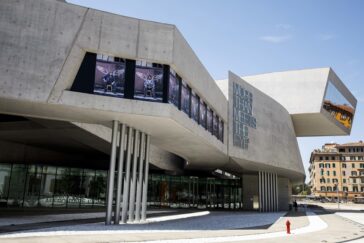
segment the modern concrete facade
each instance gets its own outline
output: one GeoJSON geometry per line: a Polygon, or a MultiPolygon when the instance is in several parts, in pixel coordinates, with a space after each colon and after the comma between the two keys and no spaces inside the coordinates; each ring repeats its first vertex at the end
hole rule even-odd
{"type": "MultiPolygon", "coordinates": [[[[198,175],[206,175],[206,192],[212,192],[218,183],[211,182],[211,177],[230,178],[242,178],[242,208],[272,211],[288,209],[291,184],[303,182],[305,175],[296,137],[301,136],[349,134],[356,105],[356,100],[331,69],[308,70],[241,78],[229,71],[228,79],[215,82],[188,44],[176,26],[126,17],[52,0],[18,1],[2,1],[0,5],[1,56],[0,61],[0,113],[4,115],[0,139],[12,152],[0,154],[1,162],[53,163],[63,161],[69,165],[77,161],[78,167],[99,166],[108,166],[107,214],[106,223],[111,223],[113,210],[116,216],[114,223],[145,219],[148,174],[151,169],[170,175],[189,175],[189,191],[198,192],[198,187],[193,182],[198,175]],[[322,106],[328,91],[328,79],[351,105],[350,127],[345,126],[330,115],[322,106]],[[111,72],[106,72],[110,66],[118,67],[111,72]],[[99,75],[100,87],[95,86],[99,75]]],[[[203,196],[206,205],[225,205],[225,195],[220,203],[213,202],[216,197],[213,192],[203,196]]],[[[236,208],[237,203],[229,204],[228,208],[236,208]]]]}

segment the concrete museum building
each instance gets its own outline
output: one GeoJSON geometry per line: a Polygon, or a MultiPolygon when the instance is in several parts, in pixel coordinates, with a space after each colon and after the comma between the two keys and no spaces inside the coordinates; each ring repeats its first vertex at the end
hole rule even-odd
{"type": "Polygon", "coordinates": [[[121,16],[54,0],[4,0],[0,5],[0,207],[106,207],[106,223],[145,220],[147,207],[239,209],[267,211],[285,210],[288,206],[292,184],[304,182],[305,175],[296,137],[302,136],[348,135],[350,131],[357,101],[331,68],[326,68],[272,73],[245,77],[240,77],[229,71],[227,80],[214,81],[176,26],[121,16]],[[345,111],[346,121],[341,120],[340,109],[345,111]]]}

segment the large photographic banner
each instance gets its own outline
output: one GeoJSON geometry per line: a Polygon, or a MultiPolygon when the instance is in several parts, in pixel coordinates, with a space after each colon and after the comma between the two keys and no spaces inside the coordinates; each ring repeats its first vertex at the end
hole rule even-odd
{"type": "Polygon", "coordinates": [[[223,132],[224,128],[224,124],[222,120],[219,120],[219,133],[218,131],[219,135],[218,136],[219,140],[223,141],[223,137],[224,131],[223,132]]]}
{"type": "Polygon", "coordinates": [[[182,91],[181,104],[181,108],[188,116],[190,113],[190,96],[191,91],[190,89],[184,81],[182,81],[182,91]]]}
{"type": "Polygon", "coordinates": [[[213,126],[212,121],[213,123],[212,111],[208,106],[207,109],[207,130],[211,133],[213,133],[213,126]]]}
{"type": "Polygon", "coordinates": [[[139,99],[152,101],[156,101],[163,102],[163,69],[154,67],[145,67],[137,66],[135,73],[135,81],[134,98],[139,99]]]}
{"type": "Polygon", "coordinates": [[[202,100],[201,98],[200,100],[200,111],[199,116],[200,114],[200,119],[199,121],[201,125],[205,128],[206,128],[206,105],[202,100]]]}
{"type": "Polygon", "coordinates": [[[170,72],[169,79],[169,93],[168,102],[174,104],[177,108],[179,104],[179,90],[180,86],[179,85],[179,81],[174,73],[170,72]]]}
{"type": "Polygon", "coordinates": [[[213,135],[217,137],[218,139],[218,125],[219,127],[218,121],[218,117],[214,112],[213,117],[213,135]]]}
{"type": "Polygon", "coordinates": [[[120,97],[124,97],[125,81],[125,64],[120,62],[108,62],[97,60],[96,63],[95,78],[94,89],[94,93],[97,94],[112,96],[120,97]]]}
{"type": "Polygon", "coordinates": [[[192,91],[191,100],[191,118],[197,122],[199,121],[199,97],[193,92],[192,91]]]}

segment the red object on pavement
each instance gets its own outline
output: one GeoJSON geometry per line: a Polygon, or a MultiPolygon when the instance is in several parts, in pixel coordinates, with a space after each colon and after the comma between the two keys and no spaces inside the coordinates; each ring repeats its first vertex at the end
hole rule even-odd
{"type": "Polygon", "coordinates": [[[286,223],[286,228],[287,234],[288,234],[292,233],[290,231],[290,226],[291,224],[289,220],[287,220],[286,223]]]}

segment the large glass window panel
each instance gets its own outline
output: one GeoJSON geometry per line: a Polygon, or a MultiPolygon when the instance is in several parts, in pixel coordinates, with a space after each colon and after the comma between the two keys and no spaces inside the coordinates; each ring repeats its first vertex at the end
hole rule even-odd
{"type": "Polygon", "coordinates": [[[95,76],[94,93],[97,94],[112,96],[120,97],[124,97],[125,83],[125,62],[116,62],[106,61],[102,59],[97,59],[96,64],[95,76]]]}
{"type": "Polygon", "coordinates": [[[213,133],[213,115],[212,111],[208,106],[207,109],[207,130],[211,133],[213,133]]]}
{"type": "Polygon", "coordinates": [[[58,166],[57,171],[55,186],[55,193],[53,202],[53,206],[56,207],[66,207],[67,205],[67,201],[69,189],[69,184],[70,174],[71,168],[59,167],[58,166]]]}
{"type": "Polygon", "coordinates": [[[67,207],[79,207],[81,202],[80,193],[81,188],[82,176],[83,169],[77,168],[73,168],[70,170],[69,179],[69,187],[67,203],[67,207]]]}
{"type": "Polygon", "coordinates": [[[0,164],[0,207],[4,207],[7,206],[7,201],[9,189],[10,180],[11,172],[11,164],[0,164]]]}
{"type": "Polygon", "coordinates": [[[220,139],[223,143],[224,131],[224,124],[222,120],[220,118],[219,120],[219,137],[218,135],[219,141],[220,139]]]}
{"type": "Polygon", "coordinates": [[[91,187],[90,192],[90,194],[94,199],[93,207],[100,207],[105,206],[106,198],[106,188],[107,172],[105,171],[98,170],[97,169],[95,178],[90,183],[91,187]]]}
{"type": "Polygon", "coordinates": [[[207,108],[206,110],[206,105],[202,100],[201,98],[200,100],[200,109],[199,116],[200,114],[200,119],[199,121],[201,125],[205,128],[207,127],[206,118],[206,114],[207,108]]]}
{"type": "Polygon", "coordinates": [[[35,165],[32,165],[28,166],[28,174],[27,174],[25,187],[24,200],[23,206],[26,207],[34,207],[38,206],[38,202],[40,194],[41,181],[42,177],[42,166],[35,165]]]}
{"type": "Polygon", "coordinates": [[[43,166],[43,171],[41,180],[41,184],[39,202],[39,206],[44,207],[52,207],[53,205],[53,198],[55,190],[56,170],[58,168],[51,166],[43,166]]]}
{"type": "Polygon", "coordinates": [[[191,100],[191,118],[197,122],[198,124],[199,118],[199,97],[193,92],[192,91],[191,100]]]}
{"type": "Polygon", "coordinates": [[[326,110],[338,121],[348,128],[351,128],[354,115],[355,111],[353,104],[350,103],[343,95],[333,84],[331,81],[329,81],[327,87],[324,100],[323,107],[326,110]]]}
{"type": "Polygon", "coordinates": [[[136,65],[135,77],[134,98],[144,100],[155,101],[162,102],[163,98],[163,69],[158,67],[149,67],[136,65]]]}
{"type": "Polygon", "coordinates": [[[189,117],[190,113],[190,99],[191,91],[187,84],[183,81],[182,82],[182,92],[181,103],[181,107],[182,111],[184,111],[189,117]]]}
{"type": "Polygon", "coordinates": [[[84,170],[82,178],[82,182],[80,192],[81,203],[81,207],[92,207],[93,205],[93,196],[91,193],[91,184],[92,182],[95,178],[95,170],[85,169],[84,170]]]}
{"type": "Polygon", "coordinates": [[[219,126],[218,117],[215,112],[214,114],[213,112],[213,135],[217,137],[218,139],[218,130],[219,126]]]}
{"type": "Polygon", "coordinates": [[[179,81],[175,72],[171,69],[170,71],[169,82],[169,98],[168,96],[169,103],[171,103],[175,105],[177,108],[179,105],[179,101],[180,95],[179,90],[180,88],[179,81]]]}
{"type": "Polygon", "coordinates": [[[23,205],[24,191],[25,184],[27,172],[27,168],[25,165],[19,164],[13,164],[11,176],[11,180],[9,189],[8,204],[9,206],[13,206],[20,207],[23,205]]]}

